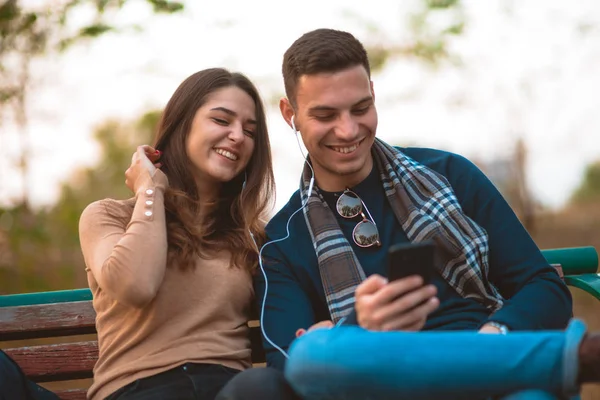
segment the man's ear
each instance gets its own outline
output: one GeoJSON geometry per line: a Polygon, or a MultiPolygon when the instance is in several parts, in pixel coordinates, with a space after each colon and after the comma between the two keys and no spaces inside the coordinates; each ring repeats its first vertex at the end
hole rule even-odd
{"type": "Polygon", "coordinates": [[[374,102],[375,100],[374,84],[372,80],[370,82],[370,86],[373,99],[374,102]]]}
{"type": "Polygon", "coordinates": [[[284,97],[280,99],[279,106],[282,116],[289,126],[292,127],[291,118],[294,116],[295,112],[292,106],[289,101],[290,100],[285,97],[284,97]]]}

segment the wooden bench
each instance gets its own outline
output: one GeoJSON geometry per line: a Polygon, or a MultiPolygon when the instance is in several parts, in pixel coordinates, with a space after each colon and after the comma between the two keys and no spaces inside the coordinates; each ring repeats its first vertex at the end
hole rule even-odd
{"type": "MultiPolygon", "coordinates": [[[[0,347],[20,365],[26,375],[35,382],[55,382],[91,378],[93,368],[98,356],[98,347],[95,335],[95,314],[91,301],[92,297],[89,289],[78,289],[61,291],[8,295],[0,296],[0,347]],[[61,337],[63,342],[51,344],[40,344],[14,347],[9,341],[30,339],[55,338],[61,337]],[[68,338],[76,335],[89,335],[83,339],[79,337],[74,340],[68,338]]],[[[598,268],[598,255],[594,247],[581,247],[547,250],[542,251],[548,262],[555,266],[567,284],[584,290],[600,301],[600,276],[597,272],[598,268]]],[[[249,323],[251,328],[252,360],[255,365],[263,365],[265,358],[258,321],[254,320],[249,323]]],[[[55,391],[61,399],[84,399],[88,384],[83,387],[55,391]]]]}

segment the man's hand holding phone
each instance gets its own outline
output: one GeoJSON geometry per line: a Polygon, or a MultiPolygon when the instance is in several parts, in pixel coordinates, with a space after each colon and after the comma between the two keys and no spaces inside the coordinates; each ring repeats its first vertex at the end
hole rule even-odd
{"type": "Polygon", "coordinates": [[[366,329],[378,331],[392,331],[396,330],[411,331],[418,331],[422,329],[429,314],[439,307],[439,301],[436,296],[437,290],[434,285],[423,285],[423,278],[415,275],[389,282],[386,278],[379,275],[371,275],[357,287],[355,294],[355,307],[359,325],[366,329]]]}
{"type": "Polygon", "coordinates": [[[434,262],[435,244],[430,241],[419,243],[407,243],[394,245],[389,248],[388,261],[388,280],[376,274],[368,278],[358,287],[355,293],[356,301],[355,305],[358,323],[364,328],[372,330],[389,331],[394,330],[417,331],[422,329],[429,314],[439,307],[436,287],[429,283],[434,274],[434,262]]]}

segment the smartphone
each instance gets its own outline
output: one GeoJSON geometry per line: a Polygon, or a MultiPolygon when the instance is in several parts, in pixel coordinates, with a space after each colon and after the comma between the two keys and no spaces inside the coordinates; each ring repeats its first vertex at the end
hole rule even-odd
{"type": "Polygon", "coordinates": [[[388,280],[391,281],[414,275],[418,275],[422,277],[425,285],[430,283],[435,271],[434,262],[435,244],[432,240],[418,243],[404,243],[391,246],[388,251],[388,264],[387,266],[388,280]]]}

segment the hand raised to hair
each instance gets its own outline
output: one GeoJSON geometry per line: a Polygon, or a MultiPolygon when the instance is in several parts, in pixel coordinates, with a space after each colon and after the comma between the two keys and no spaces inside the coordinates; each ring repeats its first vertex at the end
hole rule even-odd
{"type": "Polygon", "coordinates": [[[149,172],[150,176],[154,176],[157,170],[162,165],[157,161],[160,157],[160,152],[148,145],[137,146],[136,152],[132,156],[131,164],[125,172],[126,181],[125,179],[126,186],[134,193],[137,193],[138,189],[140,175],[146,170],[149,172]]]}

